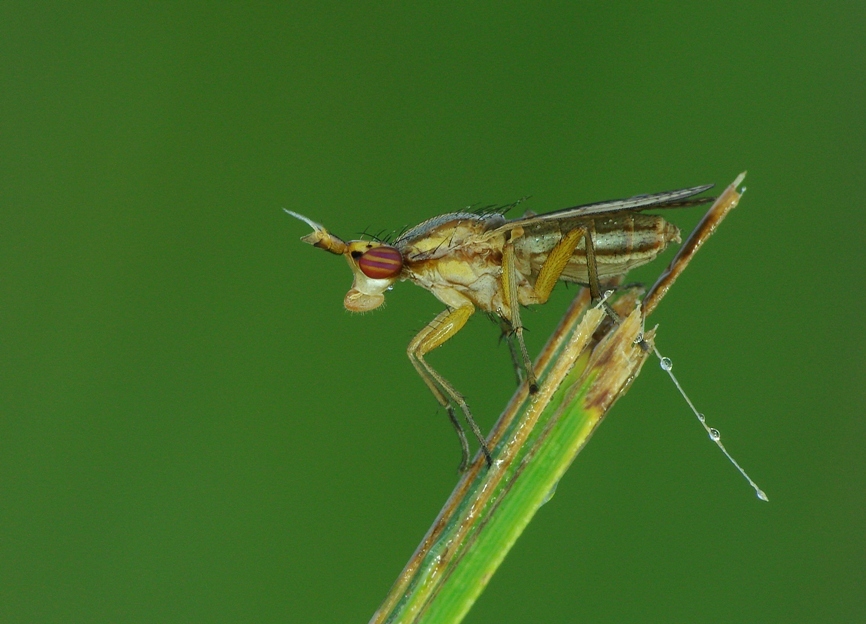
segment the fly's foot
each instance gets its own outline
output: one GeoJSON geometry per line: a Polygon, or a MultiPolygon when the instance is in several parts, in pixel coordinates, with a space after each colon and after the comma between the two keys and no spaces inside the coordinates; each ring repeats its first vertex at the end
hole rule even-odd
{"type": "Polygon", "coordinates": [[[485,457],[486,464],[488,469],[492,467],[493,462],[491,454],[486,444],[482,444],[481,449],[485,457]]]}

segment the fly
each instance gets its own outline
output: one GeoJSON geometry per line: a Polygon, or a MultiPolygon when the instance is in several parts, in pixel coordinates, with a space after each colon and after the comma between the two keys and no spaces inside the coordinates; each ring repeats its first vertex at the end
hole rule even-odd
{"type": "Polygon", "coordinates": [[[424,356],[456,335],[477,309],[498,317],[518,342],[521,365],[531,394],[539,389],[524,339],[519,307],[545,303],[559,280],[588,286],[594,301],[602,301],[602,286],[653,260],[672,242],[681,243],[680,230],[660,216],[643,214],[644,210],[693,206],[714,202],[712,197],[694,198],[714,185],[706,185],[679,190],[583,205],[538,215],[531,213],[509,221],[500,211],[487,213],[457,212],[436,216],[406,231],[390,244],[372,240],[343,241],[309,218],[291,211],[286,211],[314,229],[300,240],[346,258],[355,279],[343,302],[350,312],[367,312],[384,303],[384,294],[397,281],[409,280],[428,290],[447,307],[415,336],[406,349],[409,359],[438,402],[445,408],[460,440],[462,451],[461,471],[467,468],[470,456],[466,434],[455,412],[458,406],[481,447],[488,466],[493,465],[490,450],[461,393],[426,361],[424,356]]]}

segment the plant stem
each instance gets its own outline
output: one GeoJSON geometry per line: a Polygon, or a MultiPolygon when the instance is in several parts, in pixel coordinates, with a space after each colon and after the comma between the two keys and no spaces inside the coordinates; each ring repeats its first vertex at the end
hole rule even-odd
{"type": "MultiPolygon", "coordinates": [[[[559,481],[611,407],[636,378],[650,351],[635,343],[640,335],[651,346],[654,332],[643,332],[644,318],[635,292],[627,289],[612,305],[622,322],[613,324],[599,306],[590,307],[589,294],[585,289],[579,293],[535,363],[541,390],[530,398],[524,385],[517,391],[491,432],[488,442],[495,462],[489,470],[480,455],[465,473],[370,623],[458,623],[466,614],[538,508],[551,498],[559,481]]],[[[742,179],[742,175],[722,193],[648,297],[653,309],[694,254],[741,197],[735,187],[742,179]]]]}

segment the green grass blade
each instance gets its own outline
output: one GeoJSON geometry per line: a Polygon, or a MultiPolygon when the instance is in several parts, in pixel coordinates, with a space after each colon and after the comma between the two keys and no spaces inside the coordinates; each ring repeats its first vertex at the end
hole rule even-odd
{"type": "MultiPolygon", "coordinates": [[[[637,374],[647,354],[633,344],[640,329],[640,314],[638,308],[599,342],[597,332],[605,314],[599,308],[588,309],[578,322],[577,315],[585,309],[585,295],[549,347],[552,351],[544,362],[542,391],[531,399],[519,392],[491,435],[495,464],[489,471],[479,458],[457,486],[454,493],[373,622],[457,622],[463,617],[538,508],[548,500],[563,474],[602,419],[607,410],[637,374]]],[[[632,308],[635,299],[627,298],[632,308]]]]}

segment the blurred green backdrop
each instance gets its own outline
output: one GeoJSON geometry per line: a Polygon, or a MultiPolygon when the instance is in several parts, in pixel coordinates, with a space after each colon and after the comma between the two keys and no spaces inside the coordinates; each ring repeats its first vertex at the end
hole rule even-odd
{"type": "MultiPolygon", "coordinates": [[[[299,243],[307,227],[282,213],[283,206],[304,213],[343,236],[413,224],[472,203],[508,203],[528,194],[532,211],[713,182],[722,187],[748,168],[746,197],[656,312],[660,347],[732,452],[771,497],[764,505],[706,437],[657,365],[647,367],[522,537],[466,622],[850,622],[866,620],[866,497],[863,339],[866,5],[860,3],[432,3],[410,7],[372,3],[199,4],[2,3],[0,9],[0,592],[2,622],[364,622],[372,615],[455,483],[460,450],[451,428],[404,355],[405,345],[442,307],[431,295],[409,284],[398,285],[376,313],[351,317],[341,306],[351,279],[344,262],[299,243]]],[[[495,326],[480,315],[430,360],[463,391],[486,430],[514,390],[510,362],[495,326]]],[[[541,346],[575,290],[559,289],[550,304],[525,314],[533,352],[541,346]]],[[[686,232],[698,221],[700,209],[669,214],[686,232]]],[[[651,282],[667,260],[643,268],[634,278],[651,282]]]]}

